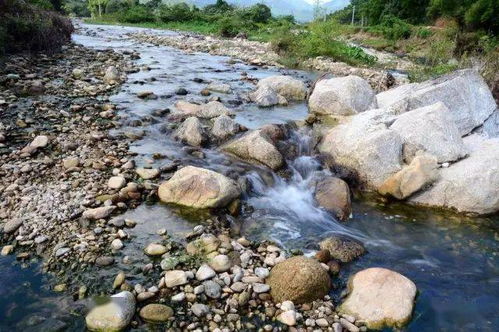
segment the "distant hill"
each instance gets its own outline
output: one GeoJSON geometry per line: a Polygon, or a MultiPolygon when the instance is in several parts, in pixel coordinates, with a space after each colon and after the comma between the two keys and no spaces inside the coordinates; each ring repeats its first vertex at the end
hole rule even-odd
{"type": "Polygon", "coordinates": [[[324,3],[322,6],[327,9],[328,12],[334,12],[342,9],[346,7],[350,4],[350,0],[334,0],[324,3]]]}

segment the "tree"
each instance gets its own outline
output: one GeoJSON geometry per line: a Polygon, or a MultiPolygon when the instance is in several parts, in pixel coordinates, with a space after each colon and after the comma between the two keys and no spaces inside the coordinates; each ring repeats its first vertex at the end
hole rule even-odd
{"type": "Polygon", "coordinates": [[[88,7],[91,13],[92,17],[96,17],[96,12],[100,18],[101,17],[104,10],[109,1],[110,0],[88,0],[88,7]]]}
{"type": "Polygon", "coordinates": [[[266,5],[264,4],[259,3],[249,8],[245,11],[243,16],[248,19],[254,22],[259,23],[267,23],[272,17],[271,9],[266,5]]]}
{"type": "Polygon", "coordinates": [[[215,4],[206,6],[204,9],[205,12],[211,14],[221,14],[229,12],[234,10],[234,7],[227,3],[226,1],[222,0],[217,0],[215,4]]]}

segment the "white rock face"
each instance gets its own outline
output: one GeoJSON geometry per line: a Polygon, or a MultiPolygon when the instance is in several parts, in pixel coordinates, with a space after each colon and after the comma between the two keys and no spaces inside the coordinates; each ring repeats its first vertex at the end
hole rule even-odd
{"type": "Polygon", "coordinates": [[[409,163],[414,157],[419,150],[424,151],[436,156],[439,163],[454,161],[459,159],[465,157],[467,152],[460,134],[457,127],[452,118],[451,113],[443,103],[439,102],[429,106],[416,109],[400,115],[390,128],[395,131],[402,137],[404,144],[404,160],[409,163]]]}
{"type": "Polygon", "coordinates": [[[256,130],[248,133],[228,143],[222,147],[222,150],[230,153],[240,158],[250,162],[255,162],[259,164],[262,164],[274,170],[282,167],[284,160],[281,154],[273,144],[272,140],[260,130],[256,130]]]}
{"type": "Polygon", "coordinates": [[[323,115],[341,115],[339,116],[351,115],[366,111],[370,108],[375,108],[376,104],[374,91],[367,81],[357,76],[350,75],[345,77],[326,79],[317,82],[313,91],[309,99],[309,108],[312,113],[323,115]]]}
{"type": "Polygon", "coordinates": [[[249,95],[251,101],[255,102],[258,106],[263,107],[268,107],[276,105],[287,105],[288,103],[285,97],[279,94],[267,85],[265,85],[260,87],[249,95]]]}
{"type": "Polygon", "coordinates": [[[470,212],[480,214],[487,214],[499,211],[499,138],[494,138],[488,139],[475,134],[463,139],[470,152],[469,157],[440,170],[440,179],[428,190],[416,195],[409,200],[413,203],[430,206],[440,206],[448,208],[452,208],[462,212],[470,212]]]}
{"type": "Polygon", "coordinates": [[[158,190],[158,194],[161,201],[165,203],[171,203],[196,208],[209,208],[222,207],[227,205],[240,195],[240,190],[236,183],[231,179],[219,173],[205,169],[191,166],[187,166],[177,171],[171,179],[161,184],[158,190]]]}
{"type": "Polygon", "coordinates": [[[175,138],[188,144],[192,146],[201,146],[207,141],[207,137],[205,133],[204,129],[201,123],[197,117],[189,117],[183,122],[177,130],[174,135],[175,138]]]}
{"type": "Polygon", "coordinates": [[[213,127],[211,133],[212,135],[221,140],[226,139],[236,134],[240,129],[239,124],[234,121],[231,117],[225,115],[221,115],[214,120],[213,127]]]}
{"type": "Polygon", "coordinates": [[[436,157],[426,154],[422,154],[416,156],[409,165],[404,167],[403,169],[386,180],[379,189],[379,192],[384,195],[389,195],[398,199],[404,199],[433,183],[438,177],[438,166],[436,157]]]}
{"type": "Polygon", "coordinates": [[[491,93],[487,85],[481,77],[476,71],[469,69],[454,72],[437,79],[417,84],[404,85],[381,93],[376,96],[377,103],[379,108],[391,108],[397,112],[402,113],[434,104],[438,102],[443,102],[450,111],[454,120],[460,132],[461,136],[468,134],[475,128],[481,125],[493,113],[497,106],[491,93]]]}
{"type": "Polygon", "coordinates": [[[259,81],[257,85],[257,89],[264,87],[268,87],[284,98],[289,101],[296,100],[304,100],[307,94],[307,89],[305,85],[302,81],[295,79],[289,76],[279,75],[281,76],[274,76],[268,77],[259,81]]]}
{"type": "Polygon", "coordinates": [[[360,179],[368,188],[375,189],[382,185],[385,180],[393,174],[399,171],[402,167],[402,140],[399,134],[394,131],[388,129],[387,124],[391,123],[395,118],[392,113],[382,110],[372,110],[372,111],[361,113],[353,117],[346,123],[333,128],[325,136],[319,148],[321,152],[331,155],[337,164],[356,171],[360,179]]]}
{"type": "Polygon", "coordinates": [[[352,315],[358,320],[363,320],[369,328],[379,329],[385,326],[400,327],[409,321],[412,314],[416,292],[416,285],[410,280],[404,276],[396,272],[382,268],[370,268],[356,273],[349,281],[349,287],[350,293],[345,301],[340,307],[340,312],[352,315]]]}
{"type": "Polygon", "coordinates": [[[98,306],[91,310],[89,314],[86,317],[86,324],[88,329],[94,331],[120,331],[126,328],[129,324],[135,312],[135,296],[130,292],[124,291],[110,297],[111,301],[103,305],[98,306]]]}

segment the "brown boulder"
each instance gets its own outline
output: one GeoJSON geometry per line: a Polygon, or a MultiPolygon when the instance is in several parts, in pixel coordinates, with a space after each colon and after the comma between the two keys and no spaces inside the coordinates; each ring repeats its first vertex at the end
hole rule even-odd
{"type": "Polygon", "coordinates": [[[271,271],[270,275],[267,280],[267,284],[271,287],[270,291],[274,302],[278,303],[288,300],[296,304],[300,304],[310,302],[324,297],[329,291],[331,286],[331,282],[327,272],[317,260],[303,256],[295,256],[284,261],[276,265],[271,271]]]}
{"type": "Polygon", "coordinates": [[[316,187],[315,198],[320,206],[332,213],[339,219],[343,221],[347,220],[351,213],[351,207],[350,190],[347,183],[340,179],[333,177],[329,177],[319,182],[316,187]]]}

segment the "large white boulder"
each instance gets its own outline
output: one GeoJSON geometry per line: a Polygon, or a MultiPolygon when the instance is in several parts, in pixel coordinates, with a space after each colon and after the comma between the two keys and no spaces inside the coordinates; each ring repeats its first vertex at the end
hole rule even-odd
{"type": "Polygon", "coordinates": [[[305,99],[307,94],[307,88],[303,82],[294,78],[289,76],[280,75],[278,76],[274,76],[268,77],[259,81],[257,85],[257,89],[267,87],[271,89],[289,101],[295,100],[299,101],[305,99]]]}
{"type": "Polygon", "coordinates": [[[340,312],[352,315],[358,320],[364,321],[369,329],[380,329],[386,326],[397,327],[401,327],[406,324],[410,320],[412,313],[417,289],[415,284],[411,280],[396,272],[382,268],[369,268],[356,273],[349,281],[348,286],[350,293],[344,302],[340,307],[340,312]]]}
{"type": "Polygon", "coordinates": [[[158,195],[161,201],[165,203],[170,203],[195,208],[213,208],[226,206],[239,196],[241,192],[235,181],[219,173],[206,169],[191,166],[187,166],[177,171],[171,179],[161,184],[158,190],[158,195]]]}
{"type": "Polygon", "coordinates": [[[478,135],[471,135],[464,140],[470,152],[469,157],[440,170],[440,179],[429,189],[411,197],[410,201],[416,204],[431,206],[436,206],[450,208],[464,212],[470,212],[478,214],[487,214],[499,211],[499,138],[492,138],[488,139],[478,135]]]}
{"type": "Polygon", "coordinates": [[[124,291],[110,297],[110,301],[91,310],[90,312],[86,317],[86,324],[88,329],[92,331],[120,331],[126,328],[129,324],[135,312],[135,296],[130,292],[124,291]]]}
{"type": "Polygon", "coordinates": [[[453,121],[451,114],[447,107],[443,103],[439,102],[435,104],[410,111],[399,116],[395,122],[389,128],[395,131],[402,137],[404,144],[404,158],[408,163],[412,160],[418,151],[422,151],[427,152],[437,157],[437,162],[442,163],[457,160],[466,156],[467,152],[460,134],[456,125],[453,121]]]}
{"type": "Polygon", "coordinates": [[[376,104],[375,93],[367,81],[357,76],[352,75],[348,76],[321,80],[317,82],[313,91],[309,99],[309,108],[312,113],[323,115],[337,115],[342,116],[351,115],[366,111],[370,108],[375,108],[376,104]]]}
{"type": "Polygon", "coordinates": [[[405,85],[380,93],[376,97],[377,103],[379,108],[391,108],[399,113],[405,112],[434,104],[438,102],[442,102],[447,106],[451,113],[452,117],[458,128],[461,136],[468,134],[475,128],[483,124],[486,119],[493,113],[497,106],[491,93],[487,85],[478,72],[471,69],[467,69],[454,72],[436,79],[421,83],[416,83],[405,85]]]}
{"type": "Polygon", "coordinates": [[[319,147],[320,151],[333,157],[336,164],[356,172],[359,178],[368,189],[377,189],[388,177],[402,169],[402,151],[403,141],[398,133],[389,129],[388,126],[395,118],[393,114],[384,110],[372,110],[372,111],[361,113],[350,118],[349,121],[332,129],[327,133],[319,147]]]}
{"type": "Polygon", "coordinates": [[[238,157],[246,161],[264,165],[274,170],[280,168],[284,163],[284,159],[281,154],[274,145],[271,139],[261,130],[255,130],[244,135],[228,143],[222,147],[222,150],[238,157]]]}

